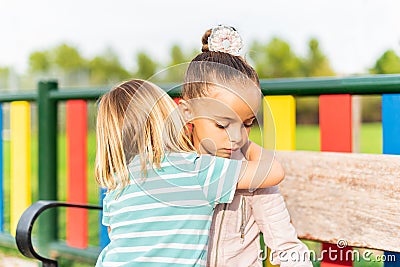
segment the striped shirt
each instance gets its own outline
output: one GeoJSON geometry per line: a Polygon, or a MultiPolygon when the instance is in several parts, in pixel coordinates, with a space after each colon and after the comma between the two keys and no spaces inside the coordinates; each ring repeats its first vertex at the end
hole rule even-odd
{"type": "Polygon", "coordinates": [[[96,266],[206,266],[207,246],[213,210],[218,203],[230,203],[233,198],[241,167],[240,161],[193,153],[169,153],[164,158],[161,164],[161,169],[147,167],[146,178],[142,178],[140,162],[138,156],[129,164],[130,184],[122,190],[117,189],[108,193],[105,197],[103,203],[103,225],[111,227],[110,242],[103,250],[99,256],[96,266]]]}

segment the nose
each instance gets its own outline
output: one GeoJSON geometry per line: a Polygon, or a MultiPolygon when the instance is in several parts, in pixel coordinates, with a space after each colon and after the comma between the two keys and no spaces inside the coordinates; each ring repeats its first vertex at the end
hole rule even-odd
{"type": "Polygon", "coordinates": [[[243,144],[244,138],[246,135],[245,130],[240,127],[234,127],[229,133],[230,143],[231,141],[232,146],[239,147],[241,147],[243,144]]]}

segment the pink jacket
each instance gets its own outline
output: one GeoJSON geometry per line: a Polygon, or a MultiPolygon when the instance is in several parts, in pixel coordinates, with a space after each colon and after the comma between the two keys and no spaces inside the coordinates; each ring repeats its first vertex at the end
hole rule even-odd
{"type": "Polygon", "coordinates": [[[266,249],[260,247],[259,232],[263,233],[265,243],[272,251],[271,256],[268,260],[273,264],[279,265],[282,267],[312,267],[312,263],[309,259],[309,252],[307,248],[297,237],[296,231],[290,221],[290,217],[282,196],[277,186],[249,192],[248,190],[238,190],[231,204],[219,204],[215,210],[211,227],[208,251],[207,266],[216,266],[220,267],[225,266],[235,267],[250,266],[262,267],[262,260],[266,257],[264,253],[266,249]]]}

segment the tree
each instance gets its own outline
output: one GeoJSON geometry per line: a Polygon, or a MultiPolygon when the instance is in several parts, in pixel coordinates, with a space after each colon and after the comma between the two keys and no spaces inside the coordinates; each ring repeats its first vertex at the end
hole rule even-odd
{"type": "Polygon", "coordinates": [[[188,59],[184,54],[180,46],[176,44],[172,46],[170,51],[171,59],[169,66],[174,65],[175,65],[187,62],[188,60],[188,59]]]}
{"type": "Polygon", "coordinates": [[[142,51],[138,53],[137,52],[136,58],[137,66],[137,70],[135,76],[135,77],[143,79],[148,79],[155,74],[158,66],[158,64],[154,61],[151,58],[146,52],[142,51]]]}
{"type": "Polygon", "coordinates": [[[100,85],[112,83],[126,79],[131,76],[129,72],[122,66],[117,55],[113,50],[109,48],[101,55],[97,56],[90,60],[88,64],[90,73],[90,80],[91,84],[96,85],[100,85]]]}
{"type": "MultiPolygon", "coordinates": [[[[301,66],[302,70],[301,71],[305,77],[330,76],[336,75],[331,67],[328,59],[323,53],[320,49],[318,39],[312,38],[308,43],[308,52],[306,58],[302,60],[301,66]]],[[[297,113],[296,119],[298,124],[314,124],[318,123],[319,117],[318,113],[319,107],[319,102],[318,97],[296,97],[297,113]]]]}
{"type": "Polygon", "coordinates": [[[51,60],[48,51],[38,51],[36,52],[32,52],[29,56],[29,68],[31,72],[36,73],[44,73],[48,72],[51,68],[51,60]]]}
{"type": "Polygon", "coordinates": [[[181,82],[184,80],[184,76],[189,63],[193,55],[184,53],[179,45],[176,44],[171,47],[170,52],[170,60],[167,65],[167,69],[164,71],[166,72],[161,75],[164,77],[161,77],[163,82],[181,82]]]}
{"type": "Polygon", "coordinates": [[[0,67],[0,89],[3,89],[8,88],[8,80],[10,73],[10,68],[6,67],[0,67]]]}
{"type": "MultiPolygon", "coordinates": [[[[400,73],[400,59],[398,55],[392,50],[387,50],[378,58],[374,66],[369,71],[373,74],[389,74],[400,73]]],[[[381,96],[376,95],[374,96],[363,96],[362,101],[362,122],[377,122],[381,121],[381,96]]]]}
{"type": "Polygon", "coordinates": [[[319,43],[317,39],[314,38],[309,41],[308,45],[309,49],[307,57],[303,62],[303,70],[304,76],[308,77],[325,76],[334,76],[335,74],[333,70],[330,65],[329,61],[320,49],[319,47],[319,43]]]}
{"type": "MultiPolygon", "coordinates": [[[[259,42],[254,42],[251,47],[250,57],[254,63],[257,72],[261,78],[303,77],[322,76],[330,76],[334,75],[334,72],[330,66],[329,61],[320,49],[318,40],[314,39],[310,40],[308,45],[309,49],[306,58],[301,58],[292,51],[288,43],[278,38],[273,38],[269,43],[265,45],[259,42]]],[[[300,123],[318,123],[318,97],[300,97],[296,98],[297,104],[297,121],[300,123]]]]}
{"type": "Polygon", "coordinates": [[[67,44],[62,44],[52,49],[51,53],[54,60],[55,65],[65,72],[70,72],[85,68],[86,66],[86,61],[80,54],[77,48],[74,47],[67,44]]]}
{"type": "Polygon", "coordinates": [[[400,59],[398,55],[392,50],[387,50],[376,62],[374,67],[370,69],[370,72],[374,74],[389,74],[400,73],[400,59]]]}
{"type": "Polygon", "coordinates": [[[286,42],[276,37],[275,36],[267,45],[263,45],[257,42],[253,43],[251,47],[252,52],[249,57],[254,61],[255,68],[261,79],[262,78],[271,78],[294,77],[298,77],[303,75],[301,68],[301,62],[299,58],[291,50],[290,45],[286,42]]]}

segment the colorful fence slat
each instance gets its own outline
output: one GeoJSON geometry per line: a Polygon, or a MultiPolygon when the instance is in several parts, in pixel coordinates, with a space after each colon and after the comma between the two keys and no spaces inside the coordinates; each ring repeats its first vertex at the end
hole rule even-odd
{"type": "MultiPolygon", "coordinates": [[[[102,249],[107,246],[110,241],[108,234],[108,229],[102,223],[103,211],[101,211],[99,217],[100,228],[99,235],[99,245],[101,249],[102,249]]],[[[106,189],[105,188],[101,188],[99,197],[100,201],[100,203],[98,204],[102,205],[103,199],[105,195],[106,191],[106,189]]]]}
{"type": "MultiPolygon", "coordinates": [[[[396,94],[392,95],[382,95],[382,120],[383,142],[383,154],[393,154],[400,155],[400,116],[400,94],[396,94]]],[[[383,252],[387,262],[383,263],[385,267],[400,267],[400,253],[388,252],[383,252]],[[396,261],[389,261],[393,259],[396,261]]]]}
{"type": "MultiPolygon", "coordinates": [[[[269,149],[274,148],[277,150],[295,150],[296,108],[294,97],[290,96],[266,96],[264,106],[264,146],[269,149]]],[[[270,258],[270,250],[268,249],[268,254],[266,264],[266,266],[270,267],[277,266],[271,264],[269,260],[270,258]]]]}
{"type": "Polygon", "coordinates": [[[10,151],[11,166],[10,173],[11,180],[10,187],[10,233],[15,234],[16,226],[20,217],[23,212],[31,203],[31,188],[30,165],[30,104],[26,101],[13,101],[10,106],[10,130],[11,134],[10,151]]]}
{"type": "Polygon", "coordinates": [[[3,112],[2,105],[0,102],[0,232],[4,232],[4,185],[3,166],[3,139],[2,135],[3,131],[3,112]]]}
{"type": "Polygon", "coordinates": [[[295,133],[296,123],[295,116],[296,110],[294,97],[290,96],[268,96],[264,98],[268,104],[264,103],[264,146],[269,149],[274,148],[278,150],[295,150],[295,133]]]}
{"type": "MultiPolygon", "coordinates": [[[[87,204],[87,105],[85,100],[70,100],[66,102],[66,125],[67,147],[67,201],[74,203],[87,204]]],[[[84,209],[77,209],[71,208],[67,210],[67,221],[66,230],[67,244],[74,247],[81,248],[86,248],[88,244],[88,211],[84,209]]]]}
{"type": "MultiPolygon", "coordinates": [[[[338,152],[352,152],[352,99],[351,95],[321,95],[319,98],[319,116],[321,151],[338,152]]],[[[352,262],[350,258],[347,259],[339,256],[342,255],[348,255],[347,252],[353,249],[350,247],[341,248],[337,245],[328,244],[324,243],[322,246],[322,251],[335,251],[338,253],[334,253],[333,257],[331,258],[325,256],[321,263],[320,267],[352,266],[352,262]]]]}
{"type": "Polygon", "coordinates": [[[321,144],[321,151],[340,152],[352,152],[352,104],[351,95],[322,95],[319,99],[320,124],[321,144]]]}

